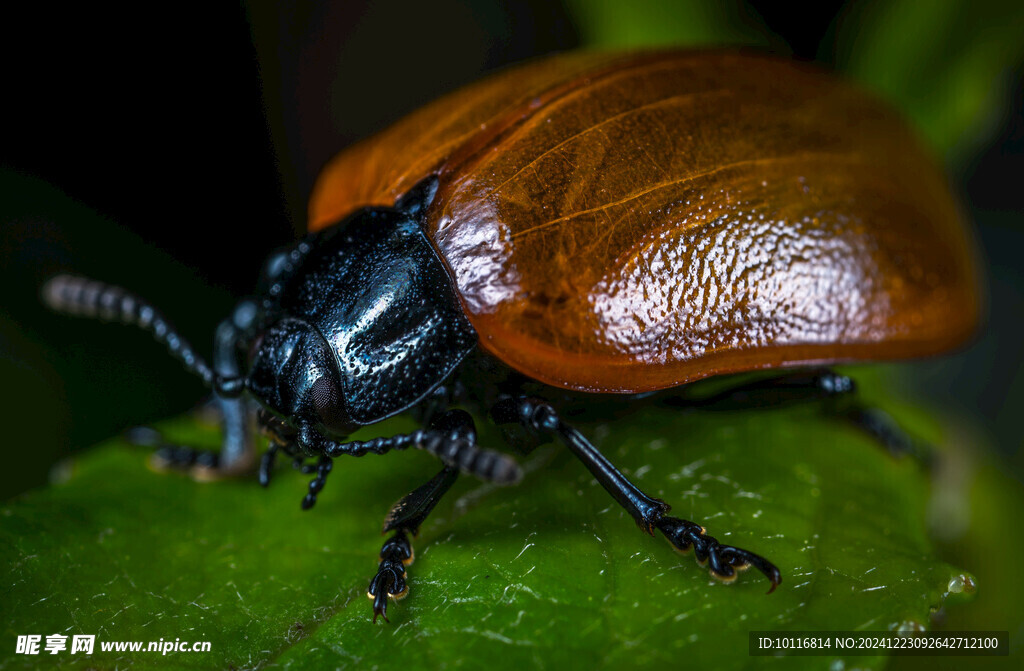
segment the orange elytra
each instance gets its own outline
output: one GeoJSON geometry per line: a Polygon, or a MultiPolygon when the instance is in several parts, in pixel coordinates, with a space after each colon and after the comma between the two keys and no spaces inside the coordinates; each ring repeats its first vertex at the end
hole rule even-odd
{"type": "Polygon", "coordinates": [[[428,174],[440,180],[424,224],[431,241],[444,260],[481,347],[521,373],[555,387],[592,392],[639,392],[664,389],[715,374],[846,361],[899,359],[940,353],[962,343],[975,329],[979,314],[973,244],[942,174],[903,121],[887,107],[854,86],[809,66],[756,54],[728,51],[634,53],[583,53],[557,56],[509,69],[438,100],[334,158],[319,177],[310,202],[309,229],[322,230],[361,206],[390,205],[428,174]]]}

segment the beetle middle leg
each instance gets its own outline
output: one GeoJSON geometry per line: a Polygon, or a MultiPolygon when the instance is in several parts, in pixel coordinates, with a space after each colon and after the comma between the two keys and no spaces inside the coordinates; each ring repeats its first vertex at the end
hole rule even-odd
{"type": "Polygon", "coordinates": [[[909,456],[926,467],[933,462],[933,453],[928,447],[909,437],[884,411],[864,404],[857,397],[856,385],[853,379],[830,369],[812,369],[786,373],[739,384],[702,398],[689,398],[681,394],[667,397],[664,402],[670,406],[708,410],[746,410],[758,408],[775,408],[798,403],[822,402],[827,413],[851,425],[867,435],[894,456],[909,456]]]}
{"type": "Polygon", "coordinates": [[[781,574],[778,568],[766,559],[747,550],[722,544],[715,538],[707,535],[704,527],[691,521],[667,516],[670,506],[663,501],[649,496],[632,483],[577,430],[563,421],[554,408],[542,400],[528,397],[514,397],[501,400],[492,408],[492,415],[496,423],[520,425],[535,440],[542,442],[553,437],[559,438],[582,462],[612,497],[631,514],[640,528],[652,536],[657,528],[679,551],[686,552],[692,549],[699,563],[706,566],[714,577],[727,582],[735,579],[739,571],[753,566],[763,573],[771,583],[770,594],[781,582],[781,574]]]}

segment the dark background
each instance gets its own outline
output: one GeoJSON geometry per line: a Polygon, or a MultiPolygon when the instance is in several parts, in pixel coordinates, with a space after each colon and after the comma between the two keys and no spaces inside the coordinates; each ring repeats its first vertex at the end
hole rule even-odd
{"type": "MultiPolygon", "coordinates": [[[[185,411],[203,397],[202,385],[135,330],[50,315],[38,304],[38,287],[58,271],[73,271],[129,288],[156,303],[200,350],[208,355],[213,329],[238,297],[250,291],[264,255],[303,230],[306,199],[318,170],[332,154],[441,94],[503,64],[577,46],[587,39],[579,0],[472,3],[452,0],[377,2],[363,0],[331,4],[289,3],[287,8],[258,4],[205,3],[200,7],[138,3],[129,10],[85,8],[0,9],[0,61],[2,69],[0,119],[0,367],[4,448],[0,497],[43,484],[54,462],[128,427],[185,411]]],[[[988,270],[990,321],[977,343],[966,353],[913,367],[911,376],[936,404],[972,416],[1018,473],[1021,460],[1022,359],[1024,166],[1020,60],[1006,63],[1007,103],[995,103],[983,141],[973,143],[946,167],[978,231],[988,270]]],[[[716,36],[721,41],[752,41],[779,52],[834,65],[830,36],[846,4],[826,0],[809,8],[755,1],[735,6],[736,33],[716,36]]],[[[668,20],[664,30],[686,31],[668,20]]]]}

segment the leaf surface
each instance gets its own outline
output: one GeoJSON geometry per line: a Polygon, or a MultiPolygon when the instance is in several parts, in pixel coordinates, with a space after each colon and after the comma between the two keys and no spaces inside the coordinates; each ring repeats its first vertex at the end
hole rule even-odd
{"type": "MultiPolygon", "coordinates": [[[[580,424],[580,428],[643,489],[673,504],[673,514],[704,524],[712,536],[767,556],[783,570],[784,583],[766,597],[767,582],[752,570],[730,585],[714,581],[691,557],[678,555],[663,539],[646,537],[567,451],[550,444],[522,458],[529,472],[521,486],[503,489],[461,478],[420,532],[409,597],[390,607],[391,625],[373,625],[366,589],[382,539],[375,533],[391,503],[435,473],[438,464],[422,452],[339,460],[315,509],[305,513],[298,508],[307,477],[283,468],[265,492],[252,479],[206,483],[145,469],[146,453],[114,441],[76,461],[66,482],[30,494],[2,509],[0,531],[7,585],[0,612],[7,632],[3,668],[32,668],[50,660],[83,667],[302,668],[400,666],[407,669],[486,663],[493,669],[572,666],[654,668],[683,661],[726,669],[746,666],[747,631],[773,629],[883,629],[925,625],[960,572],[936,558],[926,532],[928,477],[910,460],[895,460],[857,431],[811,407],[735,412],[686,412],[649,406],[606,423],[580,424]],[[94,655],[11,656],[18,634],[97,634],[94,655]],[[174,641],[211,641],[209,653],[100,652],[100,641],[174,641]]],[[[186,417],[165,427],[177,440],[216,444],[216,431],[186,417]]],[[[934,439],[937,426],[914,411],[899,415],[910,429],[934,439]]],[[[406,418],[376,426],[379,435],[413,428],[406,418]]],[[[783,661],[792,668],[822,668],[820,656],[783,661]]],[[[493,444],[500,438],[479,420],[483,440],[493,444]]],[[[880,667],[881,658],[857,658],[859,668],[880,667]]]]}

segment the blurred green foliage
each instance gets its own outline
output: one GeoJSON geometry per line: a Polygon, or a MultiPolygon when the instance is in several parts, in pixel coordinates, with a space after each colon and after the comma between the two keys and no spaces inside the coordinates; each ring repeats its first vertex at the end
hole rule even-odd
{"type": "Polygon", "coordinates": [[[734,44],[766,46],[780,41],[766,30],[758,16],[746,4],[732,0],[709,2],[701,0],[635,0],[631,2],[621,2],[586,0],[566,0],[566,5],[572,12],[584,46],[604,48],[633,48],[670,45],[707,46],[734,44]]]}
{"type": "Polygon", "coordinates": [[[956,0],[925,2],[918,0],[877,0],[849,4],[837,23],[834,48],[837,68],[870,86],[904,111],[936,150],[954,164],[976,152],[980,144],[988,141],[1005,119],[1014,70],[1024,61],[1024,3],[956,0]]]}

